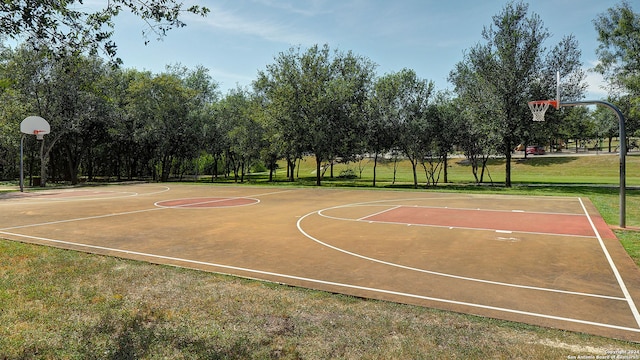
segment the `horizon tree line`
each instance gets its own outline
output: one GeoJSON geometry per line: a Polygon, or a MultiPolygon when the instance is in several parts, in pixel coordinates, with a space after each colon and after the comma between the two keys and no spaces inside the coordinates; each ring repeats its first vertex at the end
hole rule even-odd
{"type": "MultiPolygon", "coordinates": [[[[455,92],[435,91],[435,84],[409,69],[377,76],[372,60],[356,54],[317,45],[307,48],[293,47],[275,56],[273,63],[261,70],[250,88],[235,88],[223,96],[206,68],[189,69],[178,64],[169,66],[161,73],[119,68],[95,55],[71,51],[49,51],[28,41],[13,49],[3,46],[0,53],[0,179],[16,179],[20,135],[16,130],[20,120],[28,114],[42,115],[50,122],[53,132],[38,144],[32,137],[26,137],[26,172],[33,175],[39,168],[42,187],[49,178],[77,183],[81,176],[91,180],[101,177],[166,181],[171,177],[194,175],[230,176],[241,182],[252,168],[269,169],[271,180],[279,160],[286,160],[288,180],[295,181],[296,162],[309,155],[316,161],[316,185],[321,185],[322,178],[336,161],[353,161],[366,155],[374,159],[374,172],[381,156],[395,151],[411,162],[414,188],[419,184],[418,172],[423,172],[427,187],[446,180],[447,158],[456,148],[469,159],[475,180],[481,183],[488,158],[502,155],[506,160],[505,186],[511,186],[510,157],[516,144],[550,143],[556,139],[608,137],[610,143],[618,127],[605,113],[578,108],[560,112],[549,112],[545,124],[532,123],[526,101],[554,97],[556,70],[562,74],[564,101],[581,99],[586,88],[578,44],[573,36],[567,36],[549,50],[543,45],[550,35],[538,15],[529,13],[527,3],[510,2],[482,32],[483,40],[468,50],[448,76],[455,92]]],[[[628,116],[630,133],[638,129],[638,93],[631,72],[613,82],[628,93],[615,98],[628,116]]],[[[638,23],[639,16],[631,11],[629,4],[623,3],[617,8],[594,21],[601,34],[618,30],[606,20],[620,13],[638,23]]],[[[612,58],[612,41],[602,41],[601,52],[612,58]]],[[[616,73],[609,68],[619,63],[611,60],[601,71],[613,79],[616,73]]]]}

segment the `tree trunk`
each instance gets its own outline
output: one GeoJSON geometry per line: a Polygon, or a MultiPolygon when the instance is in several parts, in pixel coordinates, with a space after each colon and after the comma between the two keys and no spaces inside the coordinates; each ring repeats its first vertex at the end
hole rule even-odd
{"type": "Polygon", "coordinates": [[[288,156],[287,160],[288,168],[288,177],[290,182],[294,182],[294,173],[296,165],[295,163],[295,159],[293,159],[293,162],[288,156]]]}
{"type": "Polygon", "coordinates": [[[444,183],[448,183],[448,168],[447,170],[448,164],[448,158],[447,154],[445,154],[443,159],[444,165],[444,183]]]}
{"type": "Polygon", "coordinates": [[[375,152],[374,158],[373,173],[373,187],[376,187],[376,170],[377,166],[378,152],[375,152]]]}
{"type": "Polygon", "coordinates": [[[418,188],[417,171],[417,160],[413,159],[409,159],[412,166],[413,175],[414,185],[414,189],[416,189],[418,188]]]}
{"type": "Polygon", "coordinates": [[[511,158],[512,160],[511,152],[512,144],[508,141],[506,145],[507,145],[505,152],[506,157],[505,172],[505,185],[506,187],[510,187],[512,186],[511,181],[511,158]]]}
{"type": "Polygon", "coordinates": [[[316,155],[316,186],[321,186],[321,175],[322,177],[321,170],[321,160],[323,160],[316,155]]]}
{"type": "Polygon", "coordinates": [[[510,187],[512,186],[511,179],[511,153],[509,152],[507,152],[506,161],[506,168],[505,181],[505,185],[506,187],[510,187]]]}

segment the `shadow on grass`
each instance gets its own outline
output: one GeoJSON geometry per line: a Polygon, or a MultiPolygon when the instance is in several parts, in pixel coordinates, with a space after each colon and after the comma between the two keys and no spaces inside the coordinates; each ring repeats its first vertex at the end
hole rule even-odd
{"type": "Polygon", "coordinates": [[[202,359],[248,359],[255,347],[247,337],[236,334],[232,337],[225,338],[221,333],[213,331],[196,335],[188,329],[171,327],[171,323],[151,312],[125,315],[118,315],[110,314],[104,317],[100,323],[88,328],[84,331],[81,352],[84,359],[106,359],[131,360],[179,353],[185,355],[189,355],[202,359]]]}
{"type": "Polygon", "coordinates": [[[565,164],[578,160],[578,158],[576,157],[562,156],[564,157],[529,157],[521,159],[517,159],[516,162],[520,164],[532,166],[536,167],[539,166],[549,166],[565,164]]]}
{"type": "MultiPolygon", "coordinates": [[[[526,158],[515,157],[511,160],[519,164],[534,166],[549,166],[561,164],[566,164],[574,161],[579,158],[574,156],[553,157],[549,157],[530,155],[526,158]]],[[[506,159],[498,158],[496,159],[490,159],[486,162],[488,166],[504,166],[506,159]]],[[[464,167],[470,167],[471,165],[470,161],[466,159],[455,162],[456,165],[464,167]]]]}

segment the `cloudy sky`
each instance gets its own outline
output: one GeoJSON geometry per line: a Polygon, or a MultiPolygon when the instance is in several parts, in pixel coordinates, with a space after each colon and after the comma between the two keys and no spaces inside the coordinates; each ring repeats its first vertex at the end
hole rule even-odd
{"type": "MultiPolygon", "coordinates": [[[[420,77],[434,81],[437,89],[452,88],[446,79],[456,63],[462,60],[464,52],[482,40],[481,34],[483,27],[491,24],[493,16],[501,13],[506,1],[485,0],[212,0],[185,0],[185,4],[197,4],[209,7],[212,12],[205,18],[186,16],[187,27],[171,31],[162,41],[152,41],[145,47],[142,35],[145,25],[141,20],[125,15],[116,20],[115,40],[119,47],[119,55],[127,67],[159,73],[169,64],[179,63],[190,68],[199,65],[207,67],[223,93],[237,86],[249,86],[256,77],[257,72],[273,62],[274,57],[294,46],[306,48],[315,44],[328,44],[332,50],[350,51],[368,58],[378,65],[377,71],[379,75],[407,68],[415,70],[420,77]]],[[[594,18],[619,2],[610,0],[531,0],[528,12],[538,14],[552,35],[544,45],[551,49],[563,36],[573,34],[579,42],[585,69],[592,68],[596,60],[597,36],[593,24],[594,18]]],[[[589,92],[586,99],[600,99],[606,95],[596,74],[588,72],[589,92]]]]}

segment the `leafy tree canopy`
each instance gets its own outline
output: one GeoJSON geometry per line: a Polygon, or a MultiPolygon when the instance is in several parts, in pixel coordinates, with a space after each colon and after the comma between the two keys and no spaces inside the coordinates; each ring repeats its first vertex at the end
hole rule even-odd
{"type": "Polygon", "coordinates": [[[625,1],[609,9],[594,20],[594,24],[597,31],[600,44],[597,50],[600,63],[595,69],[605,75],[612,84],[620,86],[639,94],[640,92],[640,14],[634,13],[629,3],[625,1]]]}
{"type": "Polygon", "coordinates": [[[170,29],[182,27],[186,25],[181,19],[181,15],[187,12],[204,16],[209,12],[208,8],[200,6],[185,7],[179,0],[108,0],[103,8],[95,10],[84,4],[83,0],[6,0],[0,2],[0,34],[13,39],[24,40],[43,47],[51,48],[55,51],[81,50],[88,49],[93,54],[101,51],[112,57],[116,55],[117,45],[111,40],[114,19],[121,11],[126,10],[141,18],[147,25],[145,37],[150,33],[162,38],[170,29]]]}

